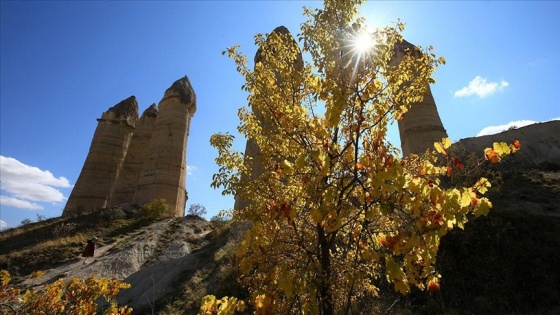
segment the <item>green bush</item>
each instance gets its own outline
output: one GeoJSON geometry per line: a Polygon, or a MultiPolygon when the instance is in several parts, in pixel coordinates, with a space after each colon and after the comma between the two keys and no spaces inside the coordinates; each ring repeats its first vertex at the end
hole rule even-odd
{"type": "Polygon", "coordinates": [[[154,199],[143,206],[140,211],[143,219],[150,220],[155,220],[159,218],[163,217],[164,213],[166,213],[169,208],[168,203],[167,205],[166,199],[154,199]]]}

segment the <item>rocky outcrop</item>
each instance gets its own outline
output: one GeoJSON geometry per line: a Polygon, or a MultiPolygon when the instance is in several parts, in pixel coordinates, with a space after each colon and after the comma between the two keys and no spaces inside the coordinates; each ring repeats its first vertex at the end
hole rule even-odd
{"type": "Polygon", "coordinates": [[[165,93],[159,104],[159,113],[153,131],[148,150],[148,155],[143,165],[134,198],[135,203],[142,204],[155,199],[166,199],[169,206],[169,216],[183,216],[186,202],[186,191],[185,187],[186,175],[186,152],[191,118],[196,110],[196,95],[189,80],[186,76],[176,81],[165,93]]]}
{"type": "MultiPolygon", "coordinates": [[[[254,140],[249,138],[246,143],[245,154],[246,157],[250,157],[250,159],[245,159],[244,163],[251,163],[250,168],[252,170],[251,179],[256,179],[262,174],[264,170],[262,165],[260,149],[254,140]]],[[[294,68],[299,71],[299,70],[303,69],[304,64],[303,63],[302,55],[296,42],[287,28],[283,26],[279,26],[272,31],[271,34],[278,34],[284,37],[284,44],[289,45],[294,45],[299,52],[294,61],[294,68]]],[[[246,207],[250,203],[246,199],[236,196],[234,205],[234,209],[238,210],[246,207]]],[[[255,65],[262,62],[265,67],[266,65],[266,58],[259,47],[255,55],[254,61],[255,65]]],[[[278,85],[282,85],[283,79],[278,73],[275,73],[275,78],[278,85]]],[[[256,117],[262,122],[262,114],[252,109],[256,117]]],[[[270,37],[266,39],[269,44],[270,37]]],[[[268,126],[268,128],[275,128],[272,126],[268,126]]]]}
{"type": "Polygon", "coordinates": [[[524,162],[527,167],[532,167],[544,170],[560,171],[560,121],[556,120],[543,123],[538,123],[515,129],[508,130],[496,134],[470,138],[462,139],[454,144],[453,147],[463,148],[469,152],[474,152],[482,155],[484,148],[491,147],[494,142],[503,142],[510,143],[515,140],[521,141],[521,150],[516,153],[514,159],[518,162],[524,162]]]}
{"type": "Polygon", "coordinates": [[[422,102],[414,103],[405,115],[403,119],[398,121],[399,132],[403,156],[407,156],[412,153],[417,154],[425,153],[426,149],[433,148],[433,144],[448,136],[438,113],[437,109],[430,87],[428,86],[422,102]]]}
{"type": "MultiPolygon", "coordinates": [[[[180,288],[172,286],[177,280],[191,275],[205,266],[215,263],[212,258],[214,253],[219,247],[214,244],[215,229],[211,223],[194,215],[180,218],[170,218],[158,221],[146,226],[141,227],[128,234],[117,234],[110,237],[99,235],[94,257],[91,262],[84,264],[83,259],[77,257],[62,264],[55,268],[45,270],[45,275],[39,279],[28,279],[22,282],[23,286],[36,288],[56,280],[62,275],[68,279],[74,278],[85,279],[95,275],[111,279],[118,279],[130,284],[132,288],[120,291],[118,299],[121,305],[125,304],[134,308],[136,314],[147,314],[138,311],[152,303],[163,298],[180,288]]],[[[75,249],[75,245],[69,251],[75,249]]]]}
{"type": "Polygon", "coordinates": [[[81,173],[63,212],[63,216],[85,213],[103,208],[135,203],[141,205],[154,199],[165,199],[170,207],[166,216],[183,216],[186,200],[186,152],[190,121],[196,109],[196,96],[189,80],[186,76],[173,84],[165,93],[158,106],[154,104],[144,111],[140,119],[138,119],[138,105],[134,95],[104,112],[93,137],[91,148],[81,173]]]}
{"type": "Polygon", "coordinates": [[[63,215],[79,214],[83,211],[87,212],[106,207],[114,184],[119,174],[120,167],[124,159],[134,130],[138,119],[138,104],[135,97],[131,96],[104,112],[98,122],[88,154],[81,172],[64,209],[63,215]]]}
{"type": "Polygon", "coordinates": [[[142,167],[149,153],[149,146],[153,130],[159,111],[155,103],[144,111],[138,122],[136,129],[131,139],[129,147],[114,188],[107,206],[117,206],[126,203],[130,203],[134,198],[142,167]]]}
{"type": "MultiPolygon", "coordinates": [[[[445,129],[438,113],[434,98],[428,85],[422,102],[412,104],[408,112],[405,114],[403,119],[398,121],[398,125],[403,156],[407,156],[412,153],[417,154],[425,153],[426,149],[433,148],[433,143],[448,137],[445,129]]],[[[395,56],[391,63],[396,64],[400,63],[406,53],[410,53],[419,58],[421,55],[417,48],[409,42],[403,40],[402,42],[395,45],[395,56]]]]}

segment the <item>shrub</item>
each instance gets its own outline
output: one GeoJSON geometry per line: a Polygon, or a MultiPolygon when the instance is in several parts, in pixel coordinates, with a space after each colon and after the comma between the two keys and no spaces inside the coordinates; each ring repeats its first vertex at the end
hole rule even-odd
{"type": "Polygon", "coordinates": [[[78,224],[74,223],[64,223],[64,222],[57,225],[54,227],[52,232],[54,237],[57,238],[70,235],[72,233],[76,230],[78,224]]]}
{"type": "MultiPolygon", "coordinates": [[[[12,314],[96,314],[99,306],[96,302],[102,295],[108,303],[108,307],[106,307],[102,314],[127,315],[132,313],[132,308],[128,307],[119,307],[116,301],[116,297],[120,289],[125,289],[131,286],[114,279],[98,278],[95,274],[87,279],[80,279],[74,278],[67,282],[62,278],[50,284],[45,285],[44,289],[38,290],[27,290],[23,294],[21,288],[10,286],[11,276],[6,270],[0,270],[0,310],[10,310],[12,314]]],[[[43,272],[33,272],[32,276],[39,277],[43,275],[43,272]]]]}
{"type": "Polygon", "coordinates": [[[166,199],[155,199],[145,204],[141,209],[141,217],[147,220],[155,220],[162,217],[164,214],[169,208],[168,203],[167,205],[166,199]]]}

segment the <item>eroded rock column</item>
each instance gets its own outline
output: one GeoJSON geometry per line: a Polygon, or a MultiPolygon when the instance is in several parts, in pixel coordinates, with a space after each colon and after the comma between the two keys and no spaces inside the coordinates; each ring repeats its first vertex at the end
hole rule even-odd
{"type": "MultiPolygon", "coordinates": [[[[261,157],[261,152],[257,144],[253,139],[249,138],[246,143],[245,153],[245,157],[250,157],[250,159],[246,158],[244,163],[251,163],[250,167],[252,171],[250,180],[253,180],[259,177],[264,171],[263,163],[261,157]]],[[[297,46],[298,54],[294,62],[294,66],[297,71],[302,70],[304,65],[302,56],[298,45],[287,28],[283,26],[279,26],[272,31],[271,35],[276,33],[286,37],[283,43],[285,45],[292,45],[297,46]]],[[[237,210],[242,209],[249,205],[249,201],[236,195],[234,205],[234,209],[237,210]]],[[[267,59],[263,58],[262,50],[259,48],[255,55],[254,61],[255,65],[261,62],[266,66],[267,59]]],[[[275,78],[279,86],[284,79],[277,73],[275,73],[275,78]]],[[[262,122],[262,113],[256,111],[252,109],[256,117],[262,122]]],[[[274,126],[265,126],[265,128],[274,128],[274,126]]],[[[266,39],[269,42],[270,37],[266,39]]]]}
{"type": "Polygon", "coordinates": [[[447,134],[439,115],[437,109],[430,87],[428,85],[427,91],[422,102],[413,104],[402,120],[398,121],[399,131],[403,156],[411,154],[423,154],[428,148],[433,149],[434,142],[441,141],[442,138],[448,138],[447,134]]]}
{"type": "Polygon", "coordinates": [[[135,97],[131,96],[104,112],[98,122],[86,160],[79,176],[63,211],[64,216],[89,212],[106,207],[121,166],[126,154],[130,141],[138,119],[138,104],[135,97]]]}
{"type": "Polygon", "coordinates": [[[149,153],[149,147],[154,127],[159,111],[155,103],[144,111],[139,120],[129,145],[126,156],[124,160],[113,190],[110,201],[108,203],[109,206],[117,206],[125,203],[129,203],[133,201],[143,165],[149,153]]]}
{"type": "MultiPolygon", "coordinates": [[[[404,116],[402,120],[398,121],[398,125],[403,155],[405,157],[411,154],[422,154],[428,149],[433,147],[434,142],[441,141],[442,138],[446,138],[447,134],[439,115],[437,109],[429,84],[423,99],[421,102],[412,104],[409,110],[404,116]]],[[[390,63],[399,64],[406,53],[411,53],[418,58],[421,54],[417,47],[404,40],[402,42],[395,45],[395,57],[390,63]]]]}
{"type": "Polygon", "coordinates": [[[196,95],[189,80],[186,76],[176,81],[165,93],[159,104],[159,114],[154,126],[147,157],[144,163],[134,197],[134,203],[143,204],[154,199],[165,199],[169,205],[169,212],[165,215],[172,216],[184,216],[186,193],[185,185],[186,177],[186,161],[187,143],[191,118],[196,110],[196,95]]]}

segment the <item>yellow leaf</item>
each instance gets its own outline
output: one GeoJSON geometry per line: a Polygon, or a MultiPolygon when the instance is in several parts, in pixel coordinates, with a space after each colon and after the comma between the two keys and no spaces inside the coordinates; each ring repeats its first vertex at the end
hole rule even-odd
{"type": "Polygon", "coordinates": [[[478,217],[482,215],[487,215],[489,211],[492,206],[492,203],[486,198],[481,198],[478,204],[478,206],[475,210],[474,213],[475,217],[478,217]]]}
{"type": "Polygon", "coordinates": [[[511,150],[508,145],[504,142],[494,142],[493,144],[493,148],[496,153],[501,157],[503,157],[506,155],[510,154],[511,150]]]}
{"type": "Polygon", "coordinates": [[[447,223],[447,227],[450,229],[454,228],[453,227],[457,222],[457,221],[454,217],[452,220],[448,220],[447,223]]]}
{"type": "Polygon", "coordinates": [[[446,152],[441,143],[437,142],[435,142],[434,145],[435,148],[438,153],[442,154],[446,154],[446,152]]]}
{"type": "Polygon", "coordinates": [[[292,163],[287,160],[284,160],[283,163],[283,169],[285,173],[289,175],[293,173],[294,169],[294,167],[292,163]]]}
{"type": "Polygon", "coordinates": [[[284,291],[284,292],[288,298],[292,298],[291,297],[293,293],[293,286],[292,277],[290,273],[285,269],[287,268],[282,268],[281,276],[279,280],[279,288],[284,291]]]}
{"type": "Polygon", "coordinates": [[[240,269],[243,274],[246,274],[250,272],[252,268],[252,264],[250,260],[247,258],[243,258],[240,264],[240,269]]]}
{"type": "Polygon", "coordinates": [[[481,194],[485,194],[488,190],[489,187],[491,187],[491,183],[489,182],[487,178],[481,177],[474,186],[479,193],[481,194]]]}
{"type": "Polygon", "coordinates": [[[470,193],[466,190],[461,194],[461,201],[460,205],[462,208],[466,207],[470,205],[471,199],[470,193]]]}

